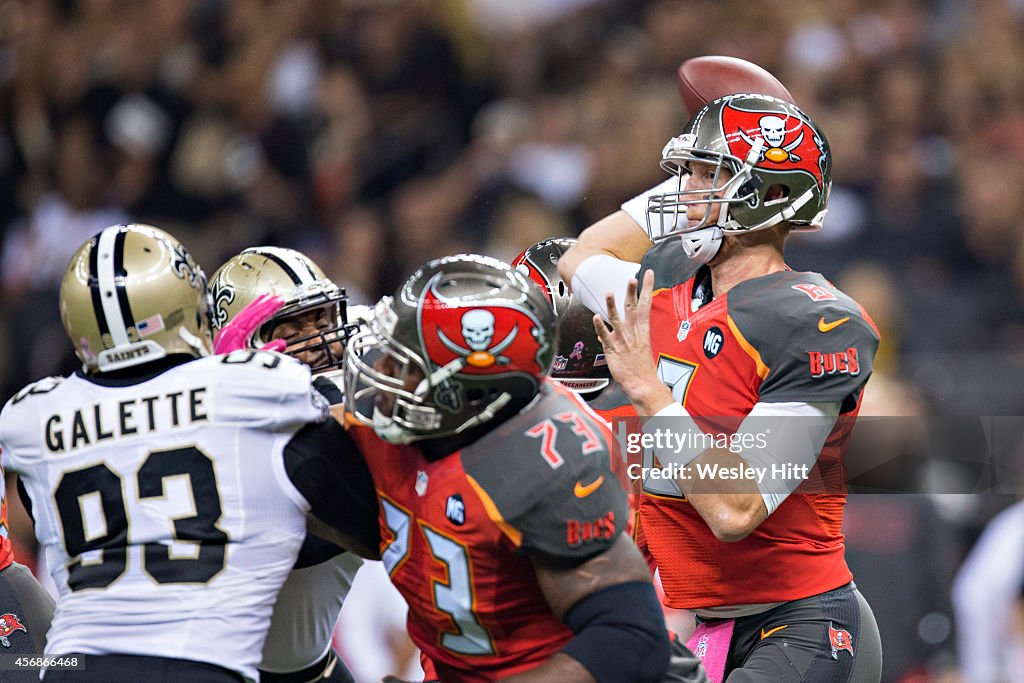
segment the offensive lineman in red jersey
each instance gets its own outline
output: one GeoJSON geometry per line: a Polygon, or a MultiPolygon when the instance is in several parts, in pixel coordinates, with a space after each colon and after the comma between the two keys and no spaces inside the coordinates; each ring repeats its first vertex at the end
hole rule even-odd
{"type": "Polygon", "coordinates": [[[408,632],[445,681],[661,681],[670,659],[663,617],[642,558],[624,533],[627,499],[608,468],[610,437],[606,426],[575,395],[544,378],[553,353],[554,319],[550,304],[527,279],[507,265],[486,257],[458,256],[433,261],[420,268],[395,294],[378,303],[369,329],[351,339],[345,354],[348,411],[374,428],[355,426],[349,431],[367,457],[381,502],[382,557],[393,581],[409,604],[408,632]]]}
{"type": "Polygon", "coordinates": [[[595,317],[612,373],[641,415],[672,418],[674,427],[719,436],[749,436],[757,420],[772,419],[777,431],[763,442],[739,449],[696,447],[657,450],[659,464],[683,467],[808,465],[811,477],[786,475],[756,485],[682,475],[673,482],[646,481],[640,516],[651,552],[660,568],[668,606],[696,610],[700,621],[693,641],[714,679],[730,681],[879,681],[882,651],[873,615],[854,585],[845,561],[841,523],[845,498],[842,460],[878,343],[877,330],[859,305],[818,274],[791,272],[783,261],[783,246],[790,229],[819,229],[829,200],[831,158],[824,135],[802,111],[787,102],[759,94],[722,97],[701,109],[664,149],[662,166],[677,178],[677,190],[650,198],[650,235],[657,245],[645,256],[640,300],[635,280],[628,286],[623,320],[610,293],[606,299],[612,332],[595,317]]]}

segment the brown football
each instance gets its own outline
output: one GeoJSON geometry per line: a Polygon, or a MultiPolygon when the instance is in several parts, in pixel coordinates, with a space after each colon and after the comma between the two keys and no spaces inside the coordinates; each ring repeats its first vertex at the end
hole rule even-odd
{"type": "Polygon", "coordinates": [[[724,56],[703,56],[686,60],[678,67],[679,89],[687,114],[691,115],[710,101],[727,95],[741,93],[754,93],[770,95],[794,103],[792,96],[783,84],[769,72],[756,64],[739,58],[724,56]]]}

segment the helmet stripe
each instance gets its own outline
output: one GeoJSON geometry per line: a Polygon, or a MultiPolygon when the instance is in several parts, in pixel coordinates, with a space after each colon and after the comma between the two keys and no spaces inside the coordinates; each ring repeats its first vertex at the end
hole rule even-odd
{"type": "Polygon", "coordinates": [[[100,233],[96,247],[97,257],[97,274],[101,304],[108,323],[109,331],[115,347],[129,344],[125,320],[119,303],[115,273],[115,253],[118,234],[122,231],[122,226],[114,226],[105,229],[100,233]]]}
{"type": "Polygon", "coordinates": [[[297,271],[280,255],[269,250],[260,250],[258,253],[266,257],[280,267],[296,286],[303,284],[303,280],[297,271]]]}
{"type": "Polygon", "coordinates": [[[100,289],[98,271],[98,248],[99,236],[92,238],[92,244],[90,248],[89,263],[89,284],[94,312],[101,338],[105,335],[109,335],[109,327],[102,303],[102,297],[100,289]]]}
{"type": "Polygon", "coordinates": [[[131,310],[125,283],[127,275],[124,263],[125,242],[127,234],[127,230],[119,230],[115,239],[113,265],[116,291],[120,310],[125,324],[129,326],[134,326],[136,322],[131,310]]]}

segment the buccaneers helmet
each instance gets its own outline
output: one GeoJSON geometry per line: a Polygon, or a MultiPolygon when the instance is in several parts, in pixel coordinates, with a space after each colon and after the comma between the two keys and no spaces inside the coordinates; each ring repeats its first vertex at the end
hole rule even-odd
{"type": "Polygon", "coordinates": [[[557,319],[557,336],[553,360],[548,375],[567,388],[588,397],[604,389],[610,384],[611,375],[592,321],[593,313],[573,295],[558,273],[557,264],[561,256],[578,241],[572,238],[553,238],[538,242],[525,250],[513,260],[512,265],[539,286],[551,304],[557,319]]]}
{"type": "Polygon", "coordinates": [[[315,333],[296,339],[288,339],[287,355],[297,356],[312,353],[323,360],[310,364],[311,370],[316,372],[339,367],[342,362],[339,343],[342,347],[349,331],[347,315],[347,296],[344,290],[333,283],[311,259],[296,250],[277,247],[254,247],[245,250],[225,263],[215,273],[210,283],[213,300],[213,325],[215,333],[225,326],[243,309],[262,295],[278,295],[285,301],[284,305],[272,318],[255,330],[249,342],[250,348],[257,348],[271,341],[273,329],[286,320],[318,310],[325,311],[324,326],[315,333]]]}
{"type": "Polygon", "coordinates": [[[345,378],[347,410],[374,427],[379,436],[395,444],[454,437],[529,403],[537,394],[552,357],[555,323],[552,309],[544,294],[519,272],[497,259],[474,255],[457,255],[432,261],[419,268],[392,296],[381,298],[368,327],[354,335],[345,351],[345,378]],[[371,416],[366,414],[366,396],[376,396],[371,416]]]}
{"type": "Polygon", "coordinates": [[[738,94],[716,99],[703,107],[691,118],[681,135],[670,140],[662,152],[661,168],[678,178],[675,191],[650,196],[648,206],[648,232],[653,242],[683,233],[685,249],[688,235],[704,230],[708,237],[759,230],[786,223],[796,230],[817,230],[822,226],[831,186],[831,156],[826,138],[816,124],[794,104],[768,95],[738,94]],[[686,189],[693,162],[715,165],[713,187],[705,189],[686,189]],[[686,213],[690,205],[704,206],[704,218],[695,225],[689,225],[686,213]],[[717,221],[711,221],[715,204],[721,206],[717,221]]]}
{"type": "Polygon", "coordinates": [[[66,332],[86,373],[107,372],[150,362],[172,354],[185,354],[197,357],[208,355],[212,348],[206,276],[183,245],[168,233],[148,225],[131,224],[108,227],[84,243],[73,256],[62,279],[60,290],[60,314],[66,332]]]}

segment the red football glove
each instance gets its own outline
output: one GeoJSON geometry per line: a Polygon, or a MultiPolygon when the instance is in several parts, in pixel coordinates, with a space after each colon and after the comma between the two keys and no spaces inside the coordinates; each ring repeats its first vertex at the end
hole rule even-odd
{"type": "MultiPolygon", "coordinates": [[[[241,349],[249,348],[249,341],[257,329],[283,307],[284,301],[281,297],[274,295],[262,295],[246,307],[227,325],[218,332],[214,340],[214,354],[222,354],[241,349]]],[[[275,339],[262,346],[260,350],[282,352],[287,346],[287,342],[281,339],[275,339]]]]}

